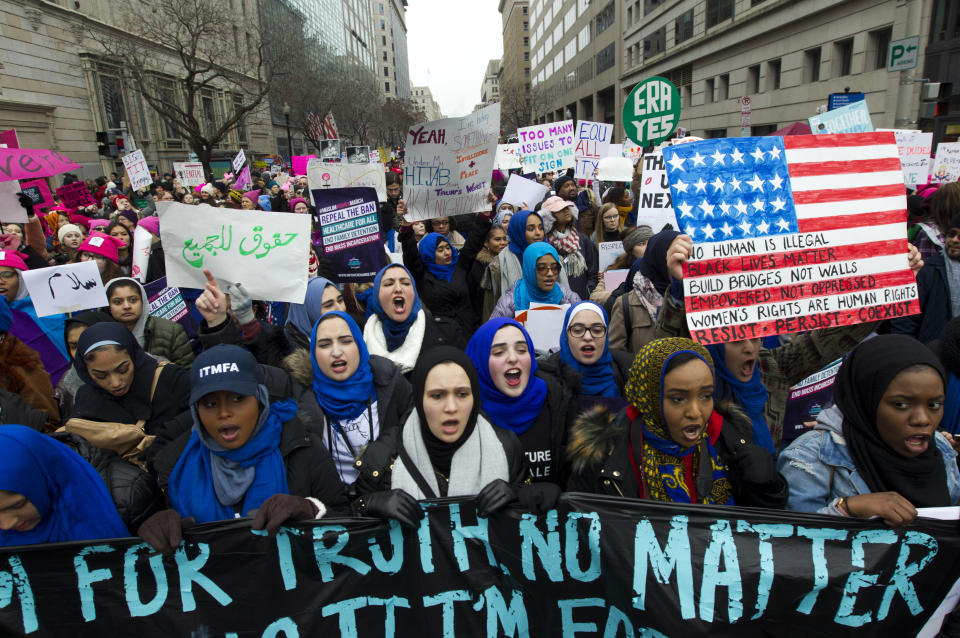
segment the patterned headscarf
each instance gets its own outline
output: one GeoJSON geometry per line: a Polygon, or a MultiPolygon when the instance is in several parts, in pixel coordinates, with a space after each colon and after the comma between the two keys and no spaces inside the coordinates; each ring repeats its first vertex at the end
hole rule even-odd
{"type": "Polygon", "coordinates": [[[733,505],[732,486],[727,477],[723,463],[711,442],[706,427],[697,444],[685,449],[671,439],[663,414],[663,387],[664,371],[672,358],[681,353],[691,353],[706,363],[713,374],[714,368],[711,356],[701,344],[686,338],[670,338],[656,340],[645,345],[636,356],[625,390],[626,397],[639,412],[643,421],[642,472],[646,489],[646,497],[654,500],[689,503],[693,501],[685,476],[685,457],[691,455],[695,484],[705,486],[697,489],[697,502],[707,504],[733,505]],[[709,482],[704,475],[708,472],[712,475],[709,482]]]}

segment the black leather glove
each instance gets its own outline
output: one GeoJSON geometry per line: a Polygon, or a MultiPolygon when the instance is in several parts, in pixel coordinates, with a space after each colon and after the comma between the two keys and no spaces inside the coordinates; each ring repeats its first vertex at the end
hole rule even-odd
{"type": "Polygon", "coordinates": [[[773,456],[767,450],[760,446],[752,444],[746,444],[738,448],[734,454],[732,462],[744,482],[756,484],[768,484],[778,480],[778,474],[773,456]]]}
{"type": "Polygon", "coordinates": [[[559,486],[555,484],[545,482],[543,483],[532,483],[521,487],[517,494],[518,500],[521,507],[525,510],[538,513],[547,511],[554,508],[562,492],[559,486]]]}
{"type": "Polygon", "coordinates": [[[30,216],[34,215],[34,204],[32,199],[27,195],[21,192],[17,193],[18,200],[20,204],[26,211],[29,217],[30,216]]]}
{"type": "Polygon", "coordinates": [[[517,494],[514,490],[507,482],[502,479],[497,479],[484,486],[477,495],[478,507],[478,515],[485,518],[492,513],[500,510],[517,498],[517,494]]]}
{"type": "Polygon", "coordinates": [[[251,526],[255,530],[265,529],[271,535],[275,534],[286,521],[313,520],[318,512],[314,504],[304,498],[287,494],[275,494],[262,503],[255,513],[251,526]]]}
{"type": "Polygon", "coordinates": [[[393,518],[406,527],[417,528],[419,520],[423,518],[425,514],[415,498],[405,491],[398,489],[373,492],[362,497],[363,506],[362,510],[364,514],[380,517],[393,518]]]}
{"type": "Polygon", "coordinates": [[[182,539],[182,526],[185,521],[192,521],[192,519],[181,519],[180,515],[173,509],[165,509],[154,514],[145,521],[137,530],[137,534],[141,538],[155,550],[165,555],[170,555],[179,545],[182,539]]]}

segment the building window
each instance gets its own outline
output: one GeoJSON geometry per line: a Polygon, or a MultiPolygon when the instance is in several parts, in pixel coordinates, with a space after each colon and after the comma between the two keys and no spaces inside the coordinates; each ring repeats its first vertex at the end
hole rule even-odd
{"type": "Polygon", "coordinates": [[[782,63],[780,58],[767,62],[767,74],[768,90],[776,90],[780,88],[781,84],[781,73],[782,63]]]}
{"type": "Polygon", "coordinates": [[[120,122],[125,122],[127,121],[124,103],[122,82],[119,78],[111,75],[105,75],[102,71],[98,76],[99,80],[101,96],[104,112],[104,120],[107,128],[116,129],[121,129],[120,122]]]}
{"type": "Polygon", "coordinates": [[[693,35],[693,9],[687,11],[677,18],[675,22],[675,43],[680,43],[692,37],[693,35]]]}
{"type": "Polygon", "coordinates": [[[530,56],[529,52],[525,51],[524,54],[524,61],[529,61],[530,57],[530,56]]]}
{"type": "Polygon", "coordinates": [[[571,39],[567,44],[565,48],[565,57],[568,63],[573,59],[577,52],[576,43],[575,37],[571,39]]]}
{"type": "Polygon", "coordinates": [[[615,65],[615,43],[611,43],[607,46],[596,55],[596,73],[599,74],[615,65]]]}
{"type": "Polygon", "coordinates": [[[212,93],[205,93],[200,96],[201,111],[203,119],[203,127],[205,135],[210,135],[215,129],[217,125],[216,110],[214,99],[212,93]]]}
{"type": "Polygon", "coordinates": [[[778,124],[767,124],[763,125],[753,125],[751,128],[751,136],[755,136],[760,137],[769,135],[775,132],[778,128],[778,124]]]}
{"type": "Polygon", "coordinates": [[[719,128],[715,129],[709,129],[704,131],[704,138],[709,139],[723,138],[727,136],[725,128],[719,128]]]}
{"type": "Polygon", "coordinates": [[[704,93],[704,102],[709,103],[714,102],[715,78],[709,78],[705,80],[704,93]]]}
{"type": "Polygon", "coordinates": [[[379,5],[379,11],[380,15],[384,15],[384,6],[381,2],[379,5]]]}
{"type": "Polygon", "coordinates": [[[760,4],[766,0],[751,0],[751,7],[754,6],[756,6],[760,4]]]}
{"type": "Polygon", "coordinates": [[[569,31],[573,26],[576,20],[576,7],[572,6],[567,12],[564,17],[564,30],[569,31]]]}
{"type": "Polygon", "coordinates": [[[706,19],[706,28],[710,28],[715,26],[724,21],[732,18],[734,13],[734,0],[707,0],[706,19]]]}
{"type": "Polygon", "coordinates": [[[526,47],[530,46],[529,45],[529,37],[524,36],[526,37],[523,38],[523,45],[526,47]]]}
{"type": "Polygon", "coordinates": [[[528,21],[523,21],[523,29],[524,31],[528,31],[529,27],[529,25],[528,21]]]}
{"type": "Polygon", "coordinates": [[[935,0],[931,25],[930,43],[945,41],[960,38],[960,10],[954,0],[935,0]]]}
{"type": "Polygon", "coordinates": [[[577,40],[579,49],[583,50],[589,45],[591,36],[591,26],[592,25],[588,24],[583,27],[578,35],[577,40]]]}
{"type": "Polygon", "coordinates": [[[664,0],[644,0],[644,10],[645,14],[648,14],[666,1],[664,0]]]}
{"type": "Polygon", "coordinates": [[[389,77],[389,68],[386,66],[383,67],[384,73],[384,77],[389,77]]]}
{"type": "Polygon", "coordinates": [[[525,77],[529,78],[530,76],[530,71],[529,67],[528,67],[524,69],[524,73],[525,77]]]}
{"type": "Polygon", "coordinates": [[[833,63],[834,77],[841,76],[850,75],[852,70],[853,47],[854,43],[853,37],[834,43],[834,58],[833,63]]]}
{"type": "Polygon", "coordinates": [[[616,15],[615,8],[616,7],[615,2],[611,1],[603,9],[598,12],[596,19],[597,26],[596,31],[598,35],[614,24],[616,15]]]}
{"type": "Polygon", "coordinates": [[[390,84],[389,82],[385,82],[384,84],[386,93],[390,93],[390,84]]]}
{"type": "Polygon", "coordinates": [[[523,6],[522,9],[522,14],[524,15],[528,15],[528,6],[523,6]]]}
{"type": "Polygon", "coordinates": [[[728,99],[729,95],[729,74],[724,74],[719,76],[718,91],[718,100],[722,101],[728,99]]]}
{"type": "Polygon", "coordinates": [[[664,52],[665,48],[666,26],[662,26],[661,28],[652,33],[643,40],[643,56],[645,60],[651,58],[664,52]]]}
{"type": "Polygon", "coordinates": [[[804,56],[803,79],[805,83],[816,82],[820,80],[821,52],[821,47],[805,51],[804,56]]]}
{"type": "Polygon", "coordinates": [[[760,65],[756,65],[748,68],[747,71],[746,94],[750,95],[759,92],[760,65]]]}
{"type": "Polygon", "coordinates": [[[885,69],[887,65],[887,56],[890,43],[892,36],[892,27],[886,27],[886,28],[870,32],[869,35],[869,54],[873,59],[868,61],[868,69],[885,69]]]}
{"type": "Polygon", "coordinates": [[[385,49],[382,53],[383,62],[384,61],[388,61],[388,54],[386,50],[385,49]]]}

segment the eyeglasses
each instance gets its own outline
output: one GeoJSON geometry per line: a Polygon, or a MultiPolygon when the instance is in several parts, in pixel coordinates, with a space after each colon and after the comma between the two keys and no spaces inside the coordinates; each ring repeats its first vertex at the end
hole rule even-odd
{"type": "Polygon", "coordinates": [[[18,275],[17,271],[5,271],[0,273],[0,279],[5,280],[10,280],[15,279],[18,275]]]}
{"type": "Polygon", "coordinates": [[[548,271],[557,274],[560,272],[560,265],[556,263],[552,264],[536,264],[536,272],[539,274],[544,274],[548,272],[548,271]]]}
{"type": "Polygon", "coordinates": [[[950,229],[946,234],[946,238],[952,239],[958,236],[960,236],[960,230],[954,229],[950,229]]]}
{"type": "Polygon", "coordinates": [[[582,324],[577,323],[569,326],[567,331],[569,335],[578,338],[583,337],[588,330],[593,337],[598,338],[603,338],[606,333],[606,326],[601,323],[597,323],[593,324],[588,327],[582,324]]]}

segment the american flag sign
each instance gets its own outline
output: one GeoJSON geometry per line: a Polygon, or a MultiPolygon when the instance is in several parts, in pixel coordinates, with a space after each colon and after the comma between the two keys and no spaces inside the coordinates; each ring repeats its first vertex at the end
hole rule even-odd
{"type": "Polygon", "coordinates": [[[888,319],[920,312],[915,278],[907,263],[906,197],[898,150],[893,132],[712,139],[662,149],[679,227],[694,240],[694,252],[685,267],[684,286],[687,321],[692,337],[702,343],[716,343],[888,319]]]}

